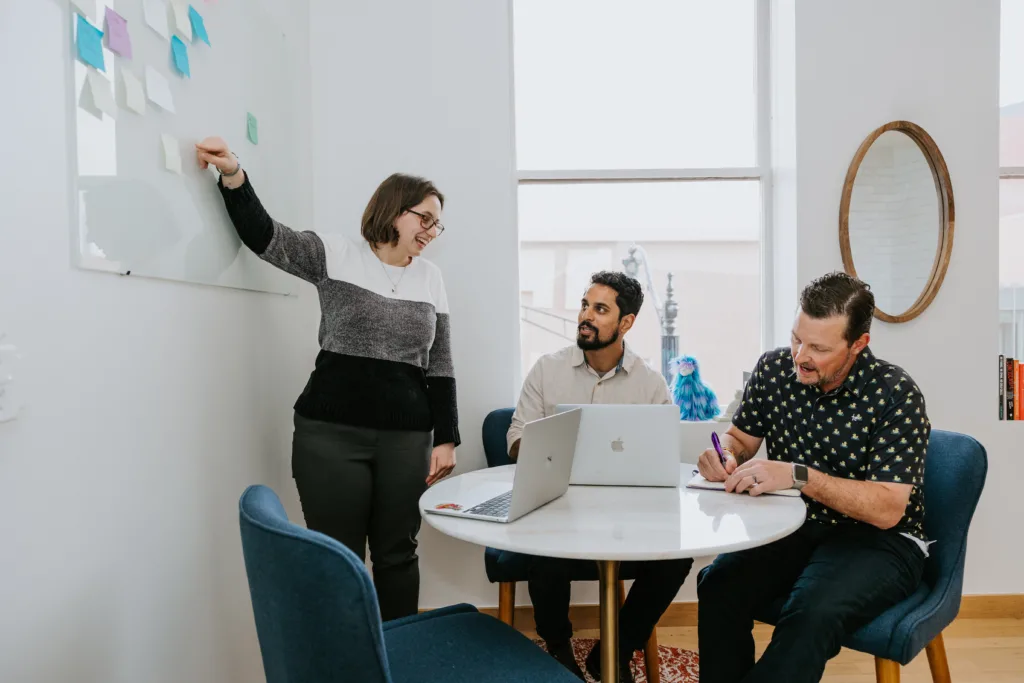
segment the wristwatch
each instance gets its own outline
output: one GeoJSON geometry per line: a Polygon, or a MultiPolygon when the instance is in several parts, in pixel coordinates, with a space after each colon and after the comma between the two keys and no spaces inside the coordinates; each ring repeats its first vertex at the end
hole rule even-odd
{"type": "Polygon", "coordinates": [[[793,484],[791,488],[795,489],[799,491],[808,483],[808,468],[802,464],[792,463],[793,472],[792,474],[793,484]]]}

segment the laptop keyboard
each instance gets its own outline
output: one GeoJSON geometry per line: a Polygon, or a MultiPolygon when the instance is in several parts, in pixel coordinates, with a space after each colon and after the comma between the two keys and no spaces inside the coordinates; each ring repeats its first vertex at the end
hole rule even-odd
{"type": "Polygon", "coordinates": [[[483,502],[466,511],[467,514],[473,514],[496,517],[507,517],[512,497],[512,489],[507,492],[483,502]]]}

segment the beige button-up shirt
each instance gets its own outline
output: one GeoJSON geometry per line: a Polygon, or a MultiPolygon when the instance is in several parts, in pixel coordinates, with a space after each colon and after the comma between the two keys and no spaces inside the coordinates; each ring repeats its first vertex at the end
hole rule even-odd
{"type": "Polygon", "coordinates": [[[586,363],[583,351],[574,345],[542,357],[536,362],[526,378],[507,436],[507,448],[521,438],[524,425],[530,421],[553,415],[558,404],[673,404],[663,376],[649,366],[626,346],[624,355],[619,366],[604,375],[600,375],[586,363]]]}

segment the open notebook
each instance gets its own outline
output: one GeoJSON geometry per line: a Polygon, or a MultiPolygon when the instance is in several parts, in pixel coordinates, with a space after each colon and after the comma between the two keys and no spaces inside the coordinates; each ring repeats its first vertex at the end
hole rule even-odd
{"type": "MultiPolygon", "coordinates": [[[[707,480],[694,469],[693,476],[685,486],[688,488],[724,491],[725,487],[724,482],[711,482],[707,480]]],[[[772,492],[768,492],[762,495],[772,495],[794,497],[800,497],[800,492],[794,489],[786,489],[772,492]]]]}

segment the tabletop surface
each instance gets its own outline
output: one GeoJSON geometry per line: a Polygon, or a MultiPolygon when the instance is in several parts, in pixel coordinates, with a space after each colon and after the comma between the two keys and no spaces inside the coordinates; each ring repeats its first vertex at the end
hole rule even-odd
{"type": "Polygon", "coordinates": [[[565,495],[511,523],[499,523],[425,513],[427,509],[459,498],[461,493],[480,486],[490,487],[512,481],[515,465],[478,470],[447,479],[428,489],[420,499],[420,508],[427,523],[444,534],[479,545],[528,554],[573,559],[606,560],[647,560],[702,557],[764,545],[790,534],[802,525],[806,508],[801,498],[774,496],[754,496],[684,488],[696,466],[681,463],[679,488],[583,486],[571,486],[565,495]]]}

